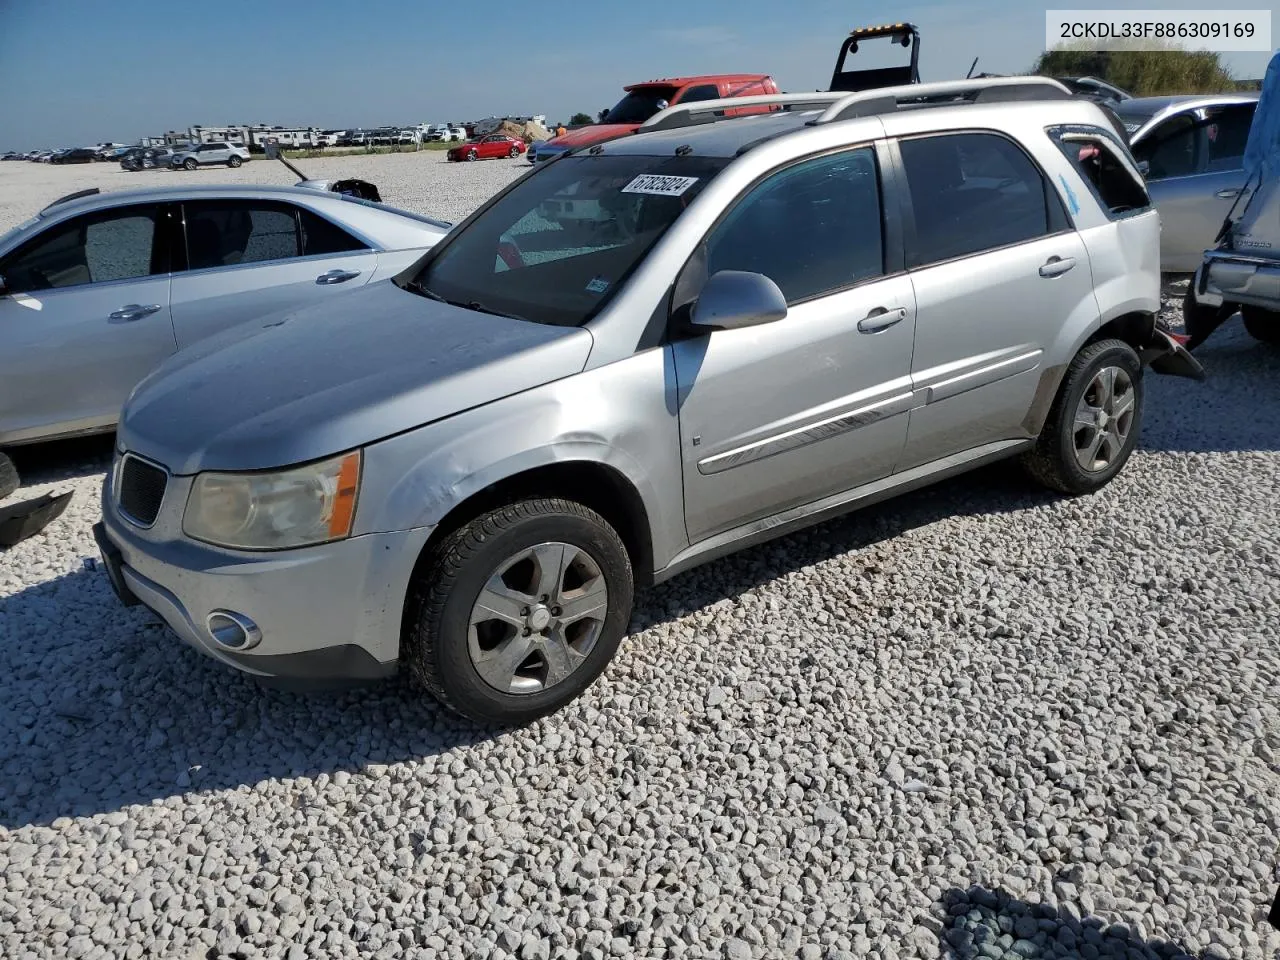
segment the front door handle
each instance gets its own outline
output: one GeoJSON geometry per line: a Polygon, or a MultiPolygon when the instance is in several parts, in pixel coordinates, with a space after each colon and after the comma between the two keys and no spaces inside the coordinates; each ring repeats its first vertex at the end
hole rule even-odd
{"type": "Polygon", "coordinates": [[[334,269],[320,275],[316,278],[316,283],[320,285],[329,285],[342,283],[359,276],[360,271],[354,271],[339,269],[334,269]]]}
{"type": "Polygon", "coordinates": [[[1041,277],[1050,278],[1059,276],[1071,270],[1075,265],[1077,261],[1073,258],[1064,258],[1053,256],[1044,265],[1039,268],[1039,274],[1041,277]]]}
{"type": "Polygon", "coordinates": [[[149,305],[130,304],[111,312],[108,319],[119,322],[132,322],[153,314],[161,310],[162,306],[157,304],[149,305]]]}
{"type": "Polygon", "coordinates": [[[1235,189],[1225,189],[1217,192],[1215,197],[1222,199],[1231,199],[1239,196],[1243,192],[1243,188],[1237,188],[1235,189]]]}
{"type": "Polygon", "coordinates": [[[899,307],[891,310],[883,308],[877,308],[871,312],[856,325],[859,332],[871,334],[877,333],[889,328],[905,319],[907,315],[907,309],[899,307]]]}

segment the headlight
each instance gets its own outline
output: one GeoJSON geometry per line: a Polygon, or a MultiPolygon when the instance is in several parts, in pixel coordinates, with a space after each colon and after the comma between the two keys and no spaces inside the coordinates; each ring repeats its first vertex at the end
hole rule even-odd
{"type": "Polygon", "coordinates": [[[206,473],[196,476],[185,510],[182,529],[191,538],[224,547],[248,550],[271,550],[301,547],[343,539],[350,535],[359,487],[361,458],[358,451],[316,463],[283,471],[250,474],[206,473]]]}

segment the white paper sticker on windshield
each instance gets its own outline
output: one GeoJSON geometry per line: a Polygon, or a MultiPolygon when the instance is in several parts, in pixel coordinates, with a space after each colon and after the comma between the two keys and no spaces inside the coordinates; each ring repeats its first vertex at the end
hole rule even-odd
{"type": "Polygon", "coordinates": [[[700,178],[681,176],[642,175],[637,177],[621,190],[622,193],[642,194],[664,196],[680,196],[688,190],[700,178]]]}

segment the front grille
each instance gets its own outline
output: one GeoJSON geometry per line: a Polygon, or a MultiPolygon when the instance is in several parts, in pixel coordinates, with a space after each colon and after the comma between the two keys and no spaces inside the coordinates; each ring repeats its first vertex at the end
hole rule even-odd
{"type": "Polygon", "coordinates": [[[123,459],[118,479],[117,500],[120,510],[127,518],[142,526],[147,527],[154,523],[159,513],[167,485],[167,472],[128,453],[123,459]]]}

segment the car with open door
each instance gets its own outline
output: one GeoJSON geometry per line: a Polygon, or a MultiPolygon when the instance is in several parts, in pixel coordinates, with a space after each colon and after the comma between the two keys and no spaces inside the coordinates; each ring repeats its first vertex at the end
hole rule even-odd
{"type": "Polygon", "coordinates": [[[403,667],[423,690],[485,725],[524,723],[573,701],[609,663],[630,623],[635,589],[785,532],[997,460],[1019,457],[1034,480],[1069,496],[1101,491],[1123,468],[1139,439],[1148,371],[1202,378],[1200,365],[1159,327],[1158,218],[1130,156],[1099,107],[1043,77],[770,97],[773,113],[727,117],[733,98],[670,107],[635,133],[553,161],[514,181],[393,280],[288,315],[230,344],[210,343],[171,358],[138,386],[125,408],[95,536],[118,598],[153,609],[185,643],[254,677],[350,681],[385,677],[403,667]]]}
{"type": "Polygon", "coordinates": [[[348,291],[396,274],[447,233],[449,224],[376,203],[313,187],[210,186],[109,192],[83,191],[53,203],[0,239],[0,446],[112,429],[132,388],[165,358],[215,334],[283,309],[331,300],[348,291]]]}

